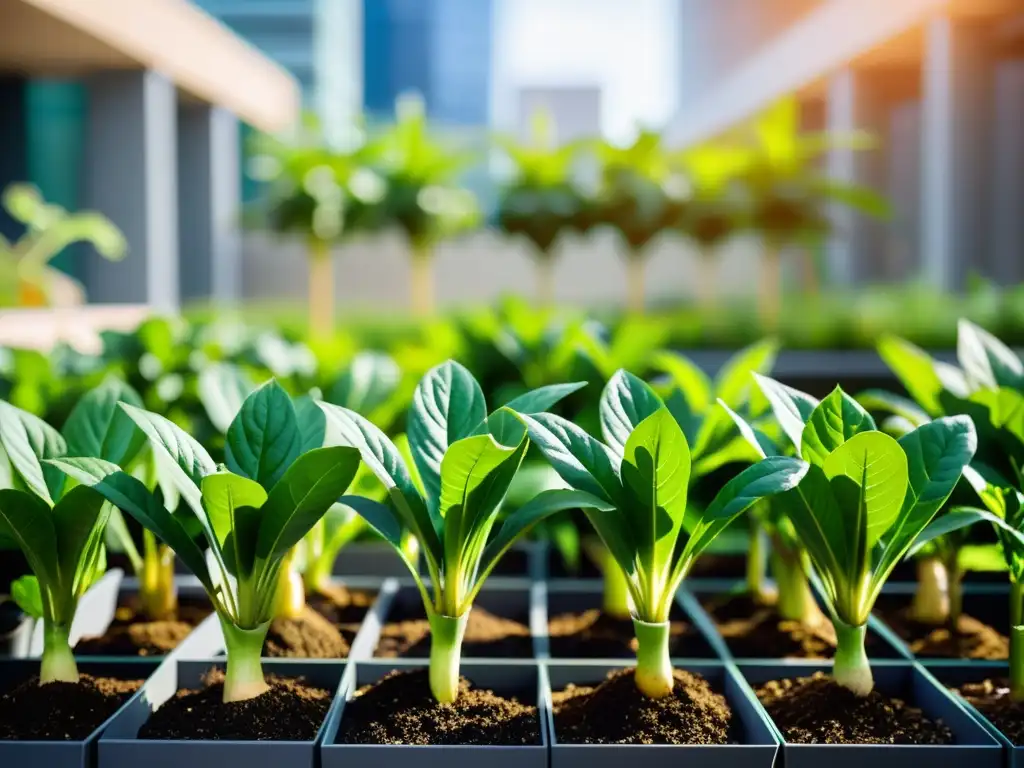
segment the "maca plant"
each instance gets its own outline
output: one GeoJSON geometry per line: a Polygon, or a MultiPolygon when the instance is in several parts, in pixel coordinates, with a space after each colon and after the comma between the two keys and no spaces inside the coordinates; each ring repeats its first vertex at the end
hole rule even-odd
{"type": "Polygon", "coordinates": [[[174,485],[198,521],[209,552],[207,558],[181,522],[147,486],[115,464],[96,458],[81,457],[53,459],[50,463],[86,487],[91,488],[130,515],[173,550],[203,586],[219,618],[226,645],[227,666],[222,699],[229,702],[253,698],[268,690],[259,660],[268,629],[278,609],[280,576],[286,556],[350,485],[359,464],[359,452],[345,446],[304,450],[291,398],[273,380],[249,395],[228,431],[226,466],[218,466],[196,440],[162,416],[122,403],[121,408],[166,463],[174,485]]]}
{"type": "MultiPolygon", "coordinates": [[[[17,580],[12,591],[20,607],[34,617],[42,619],[44,644],[39,677],[40,685],[57,681],[74,683],[79,681],[77,666],[69,642],[69,634],[79,600],[95,579],[106,567],[103,533],[111,509],[103,496],[91,489],[68,483],[62,473],[47,462],[65,454],[67,447],[64,437],[40,419],[0,400],[0,542],[20,548],[33,574],[17,580]]],[[[118,444],[127,452],[132,431],[119,424],[108,426],[103,441],[111,446],[118,444]]]]}
{"type": "Polygon", "coordinates": [[[372,423],[352,410],[322,402],[327,418],[327,443],[354,446],[387,490],[387,504],[353,496],[341,499],[357,511],[398,553],[407,564],[421,596],[431,630],[429,673],[430,690],[439,703],[453,702],[458,696],[462,641],[472,605],[490,573],[514,542],[532,526],[555,512],[601,502],[585,494],[555,489],[541,494],[508,516],[491,539],[505,494],[519,468],[529,444],[521,419],[551,407],[582,384],[551,385],[527,392],[489,415],[480,385],[465,368],[451,360],[429,371],[418,385],[408,417],[408,438],[414,467],[409,466],[398,447],[372,423]],[[417,538],[428,576],[424,579],[403,549],[403,529],[417,538]]]}
{"type": "MultiPolygon", "coordinates": [[[[838,643],[832,671],[836,683],[862,697],[875,687],[865,648],[867,621],[887,578],[943,506],[974,455],[978,440],[971,420],[963,416],[947,417],[926,423],[897,440],[876,428],[875,422],[859,403],[838,388],[808,412],[809,397],[763,377],[760,381],[780,425],[809,466],[797,487],[775,497],[808,553],[820,582],[822,595],[833,622],[838,643]]],[[[746,432],[757,442],[756,432],[750,427],[746,432]]]]}
{"type": "Polygon", "coordinates": [[[590,500],[584,507],[591,523],[626,576],[637,640],[636,685],[645,696],[658,699],[672,693],[674,677],[670,656],[670,613],[677,591],[696,560],[728,525],[757,501],[794,488],[807,470],[807,463],[794,457],[771,457],[749,467],[728,481],[703,511],[687,505],[692,467],[691,452],[683,429],[650,386],[624,370],[612,377],[601,398],[603,443],[570,422],[552,414],[523,416],[530,437],[567,484],[590,500]]]}

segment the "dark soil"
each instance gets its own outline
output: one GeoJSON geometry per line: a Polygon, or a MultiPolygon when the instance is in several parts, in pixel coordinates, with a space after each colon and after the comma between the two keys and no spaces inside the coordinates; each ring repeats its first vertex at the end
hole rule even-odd
{"type": "Polygon", "coordinates": [[[392,672],[373,685],[361,689],[345,708],[338,738],[339,742],[355,744],[460,745],[540,745],[540,728],[536,707],[524,704],[515,699],[506,699],[489,690],[473,688],[470,682],[461,677],[459,697],[453,704],[439,704],[430,693],[428,672],[424,670],[392,672]]]}
{"type": "Polygon", "coordinates": [[[351,647],[337,627],[320,614],[307,605],[297,618],[275,618],[271,623],[264,646],[263,655],[267,657],[322,658],[346,658],[351,647]]]}
{"type": "Polygon", "coordinates": [[[222,700],[224,676],[220,670],[211,670],[204,680],[205,687],[198,690],[180,690],[151,715],[139,732],[140,739],[197,740],[261,740],[313,741],[323,723],[332,700],[332,695],[329,691],[307,685],[302,679],[283,678],[271,675],[266,678],[270,690],[253,699],[225,704],[222,700]]]}
{"type": "MultiPolygon", "coordinates": [[[[478,606],[471,610],[464,639],[462,653],[463,658],[484,657],[533,658],[533,644],[529,628],[521,622],[494,614],[478,606]]],[[[426,618],[413,618],[398,612],[396,620],[385,622],[374,656],[381,658],[424,658],[429,656],[430,644],[430,634],[429,623],[426,618]]]]}
{"type": "Polygon", "coordinates": [[[964,658],[1001,660],[1009,657],[1009,639],[994,628],[971,616],[961,613],[955,631],[946,626],[938,627],[918,621],[911,617],[909,606],[900,609],[878,610],[879,614],[892,630],[906,642],[915,655],[924,658],[964,658]]]}
{"type": "Polygon", "coordinates": [[[311,592],[307,594],[307,605],[340,629],[345,634],[352,624],[357,629],[372,605],[376,595],[371,592],[359,590],[350,590],[340,585],[330,585],[321,592],[311,592]]]}
{"type": "Polygon", "coordinates": [[[79,684],[55,682],[40,686],[35,676],[0,694],[0,740],[42,740],[75,741],[84,740],[123,705],[142,685],[143,680],[122,680],[81,674],[79,684]]]}
{"type": "Polygon", "coordinates": [[[742,578],[746,577],[747,561],[745,554],[705,554],[698,558],[690,572],[687,578],[709,578],[728,579],[742,578]]]}
{"type": "Polygon", "coordinates": [[[564,690],[552,694],[556,736],[560,742],[579,744],[725,744],[732,741],[732,713],[724,697],[713,690],[707,680],[696,674],[683,670],[674,670],[675,684],[672,695],[659,699],[646,698],[636,687],[633,668],[611,672],[605,681],[595,687],[571,685],[564,690]]]}
{"type": "Polygon", "coordinates": [[[1024,746],[1024,703],[1015,701],[1010,698],[1009,682],[1006,678],[962,685],[957,691],[986,717],[1016,746],[1024,746]]]}
{"type": "Polygon", "coordinates": [[[178,608],[174,616],[166,620],[150,621],[140,616],[138,599],[133,597],[117,608],[114,619],[104,636],[84,638],[75,645],[75,654],[81,656],[133,656],[148,657],[165,655],[178,646],[203,619],[211,613],[211,608],[205,598],[180,597],[178,608]]]}
{"type": "MultiPolygon", "coordinates": [[[[615,619],[595,608],[581,612],[573,612],[558,614],[549,619],[548,628],[550,654],[552,658],[627,658],[636,656],[636,641],[632,620],[615,619]]],[[[707,643],[695,628],[684,621],[675,618],[671,623],[670,654],[674,657],[701,657],[709,655],[707,643]]]]}
{"type": "Polygon", "coordinates": [[[840,686],[821,671],[809,677],[771,681],[756,689],[757,696],[789,743],[808,744],[924,744],[937,745],[954,743],[952,732],[940,721],[931,721],[919,710],[898,699],[888,697],[877,690],[863,698],[840,686]]]}

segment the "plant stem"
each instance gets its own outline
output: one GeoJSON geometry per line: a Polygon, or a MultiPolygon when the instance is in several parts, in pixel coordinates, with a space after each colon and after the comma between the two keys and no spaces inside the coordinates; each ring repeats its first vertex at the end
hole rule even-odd
{"type": "Polygon", "coordinates": [[[296,618],[301,615],[305,607],[305,587],[301,576],[294,567],[295,548],[286,554],[282,560],[278,577],[275,616],[282,618],[296,618]]]}
{"type": "Polygon", "coordinates": [[[219,616],[226,647],[226,670],[223,697],[225,703],[255,698],[269,689],[264,677],[261,662],[262,650],[269,626],[269,621],[252,629],[246,629],[236,626],[223,616],[219,616]]]}
{"type": "Polygon", "coordinates": [[[431,645],[429,667],[429,677],[431,692],[439,703],[452,703],[458,698],[462,642],[468,622],[469,610],[459,617],[444,616],[428,608],[428,618],[431,631],[431,645]]]}
{"type": "Polygon", "coordinates": [[[937,557],[919,557],[916,564],[917,584],[911,608],[911,617],[921,623],[940,627],[947,621],[950,615],[949,575],[941,559],[937,557]]]}
{"type": "Polygon", "coordinates": [[[79,674],[69,640],[69,626],[58,624],[44,617],[43,639],[44,645],[41,661],[41,669],[39,679],[41,685],[55,681],[75,683],[79,682],[79,674]]]}
{"type": "Polygon", "coordinates": [[[411,270],[411,306],[414,314],[421,317],[433,314],[435,306],[434,284],[432,266],[432,254],[429,246],[421,244],[415,244],[412,249],[411,270]]]}
{"type": "Polygon", "coordinates": [[[333,261],[329,243],[314,237],[309,244],[309,287],[308,292],[309,308],[309,324],[312,335],[321,338],[330,336],[334,325],[334,290],[333,261]]]}
{"type": "Polygon", "coordinates": [[[766,564],[767,550],[765,538],[762,528],[754,518],[750,518],[751,522],[750,535],[750,547],[746,560],[746,582],[748,593],[760,601],[764,596],[764,587],[763,583],[766,564]]]}
{"type": "Polygon", "coordinates": [[[174,580],[174,553],[170,548],[159,543],[151,532],[144,529],[143,534],[144,553],[140,587],[140,600],[143,614],[150,620],[155,621],[163,620],[175,614],[177,607],[177,595],[174,580]]]}
{"type": "Polygon", "coordinates": [[[865,649],[865,641],[867,628],[866,624],[852,627],[838,620],[833,620],[837,638],[837,645],[833,667],[833,675],[836,682],[859,696],[866,696],[873,690],[874,684],[872,673],[865,649]]]}
{"type": "Polygon", "coordinates": [[[824,618],[812,591],[808,577],[803,553],[773,551],[771,562],[778,589],[777,612],[783,620],[796,621],[807,627],[817,626],[824,618]]]}
{"type": "Polygon", "coordinates": [[[948,595],[949,607],[947,624],[954,635],[959,625],[959,620],[962,614],[963,602],[963,571],[958,562],[958,552],[955,547],[945,565],[948,578],[948,595]]]}
{"type": "Polygon", "coordinates": [[[629,600],[628,582],[625,573],[614,558],[606,551],[604,555],[604,561],[602,565],[603,577],[603,612],[613,618],[623,620],[629,619],[631,615],[629,600]]]}
{"type": "Polygon", "coordinates": [[[628,252],[626,265],[627,271],[627,311],[633,314],[643,314],[646,306],[645,289],[645,262],[640,250],[633,249],[628,252]]]}
{"type": "Polygon", "coordinates": [[[670,622],[648,623],[635,618],[633,622],[637,640],[637,662],[635,681],[638,688],[645,696],[656,699],[669,695],[673,688],[674,680],[669,648],[670,630],[670,622]]]}
{"type": "Polygon", "coordinates": [[[1010,591],[1010,656],[1009,662],[1011,698],[1019,702],[1024,701],[1024,626],[1021,621],[1024,617],[1024,585],[1011,580],[1010,591]]]}
{"type": "Polygon", "coordinates": [[[539,306],[544,309],[549,309],[553,307],[555,299],[554,260],[550,251],[540,252],[536,257],[537,295],[539,306]]]}

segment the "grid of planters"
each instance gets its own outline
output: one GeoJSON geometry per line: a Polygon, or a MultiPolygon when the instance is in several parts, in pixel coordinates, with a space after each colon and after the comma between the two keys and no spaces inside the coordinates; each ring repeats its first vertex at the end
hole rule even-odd
{"type": "Polygon", "coordinates": [[[711,382],[680,357],[671,380],[648,383],[624,370],[611,377],[600,396],[600,438],[556,413],[581,383],[540,386],[490,411],[474,375],[452,360],[430,370],[414,391],[402,434],[392,438],[353,408],[290,394],[272,380],[248,393],[222,391],[228,410],[220,439],[202,445],[172,421],[146,409],[131,387],[111,377],[81,398],[60,430],[0,400],[0,539],[23,554],[31,573],[13,583],[11,593],[26,615],[0,664],[0,765],[9,766],[355,765],[414,760],[428,766],[483,759],[504,766],[570,766],[635,759],[646,765],[865,765],[1015,765],[1024,729],[1024,495],[1024,366],[1015,354],[979,328],[963,323],[958,366],[935,362],[912,346],[890,338],[886,357],[913,400],[880,390],[848,395],[838,388],[821,401],[767,377],[771,354],[742,352],[711,382]],[[507,503],[524,475],[538,472],[548,480],[518,504],[507,503]],[[723,543],[740,535],[741,553],[724,554],[723,543]]]}

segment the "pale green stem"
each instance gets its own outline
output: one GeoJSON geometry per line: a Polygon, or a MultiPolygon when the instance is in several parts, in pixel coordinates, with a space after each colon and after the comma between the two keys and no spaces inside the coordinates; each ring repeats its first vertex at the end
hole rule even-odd
{"type": "Polygon", "coordinates": [[[866,696],[873,690],[874,684],[872,672],[865,650],[867,625],[850,626],[836,619],[834,623],[837,639],[837,645],[833,667],[833,675],[836,682],[859,696],[866,696]]]}
{"type": "Polygon", "coordinates": [[[1011,580],[1010,607],[1010,671],[1011,697],[1017,701],[1024,701],[1024,585],[1011,580]]]}
{"type": "Polygon", "coordinates": [[[778,591],[777,611],[781,619],[799,622],[805,626],[816,626],[823,618],[810,584],[801,553],[795,557],[791,554],[773,553],[771,561],[778,591]]]}
{"type": "Polygon", "coordinates": [[[946,564],[946,568],[948,580],[948,593],[949,607],[948,624],[951,630],[955,631],[959,624],[959,620],[962,614],[963,606],[963,571],[958,562],[958,551],[954,548],[946,564]]]}
{"type": "Polygon", "coordinates": [[[753,523],[751,529],[750,534],[750,548],[747,555],[746,564],[746,583],[749,594],[757,598],[763,597],[764,591],[763,582],[767,556],[767,550],[765,537],[759,524],[753,523]]]}
{"type": "Polygon", "coordinates": [[[177,611],[177,595],[174,580],[174,553],[170,548],[159,543],[151,532],[143,530],[144,553],[142,572],[140,582],[140,600],[143,612],[148,619],[156,621],[166,619],[177,611]]]}
{"type": "Polygon", "coordinates": [[[630,612],[628,581],[624,571],[609,553],[605,553],[603,567],[603,612],[610,617],[622,620],[630,619],[630,612]]]}
{"type": "Polygon", "coordinates": [[[916,562],[917,579],[915,592],[911,608],[911,615],[914,620],[927,625],[941,626],[949,619],[951,610],[949,586],[949,575],[943,561],[937,557],[920,557],[916,562]]]}
{"type": "Polygon", "coordinates": [[[429,665],[429,677],[431,692],[439,703],[452,703],[458,698],[462,643],[469,617],[468,611],[459,617],[444,616],[430,609],[428,615],[431,632],[431,645],[429,665]]]}
{"type": "Polygon", "coordinates": [[[294,567],[294,559],[295,551],[293,547],[283,558],[280,568],[278,578],[275,616],[283,618],[296,618],[301,615],[305,607],[305,587],[301,576],[294,567]]]}
{"type": "Polygon", "coordinates": [[[264,677],[261,662],[262,650],[269,627],[269,621],[253,629],[243,629],[233,624],[223,616],[219,617],[225,641],[227,658],[223,699],[225,703],[255,698],[269,689],[264,677]]]}
{"type": "Polygon", "coordinates": [[[79,679],[79,674],[69,640],[69,626],[54,623],[49,619],[44,618],[43,640],[44,646],[41,660],[40,683],[61,682],[77,683],[79,679]]]}
{"type": "Polygon", "coordinates": [[[635,618],[633,622],[637,640],[637,665],[635,675],[635,682],[641,693],[651,698],[661,698],[668,695],[672,692],[674,680],[673,669],[670,658],[670,622],[648,623],[635,618]]]}

